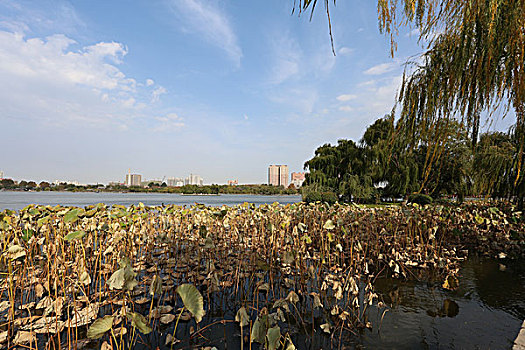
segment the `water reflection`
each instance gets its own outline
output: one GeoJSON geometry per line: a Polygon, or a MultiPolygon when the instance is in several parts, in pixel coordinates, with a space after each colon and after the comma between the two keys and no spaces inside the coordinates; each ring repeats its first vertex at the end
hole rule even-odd
{"type": "Polygon", "coordinates": [[[486,305],[492,308],[503,309],[521,320],[525,319],[525,264],[522,262],[512,262],[504,264],[494,260],[483,260],[471,265],[474,272],[477,293],[481,301],[486,305]]]}
{"type": "Polygon", "coordinates": [[[427,310],[427,315],[428,315],[432,317],[454,317],[458,315],[459,311],[459,306],[457,303],[450,299],[444,299],[442,307],[438,310],[427,310]]]}
{"type": "Polygon", "coordinates": [[[377,279],[375,286],[387,308],[371,310],[370,319],[376,319],[373,330],[362,332],[360,339],[365,348],[421,349],[446,348],[471,349],[510,349],[517,335],[525,317],[525,267],[523,262],[504,262],[493,260],[471,258],[462,266],[459,288],[455,291],[442,290],[440,281],[427,283],[419,282],[406,282],[389,279],[377,279]],[[500,268],[503,263],[506,268],[500,268]]]}

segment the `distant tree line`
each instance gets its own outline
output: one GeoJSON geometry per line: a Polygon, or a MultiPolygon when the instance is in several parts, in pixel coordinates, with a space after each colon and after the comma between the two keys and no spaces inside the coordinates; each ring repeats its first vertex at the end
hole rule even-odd
{"type": "Polygon", "coordinates": [[[186,185],[178,187],[169,187],[161,185],[148,186],[148,188],[142,187],[127,187],[123,186],[109,187],[108,190],[123,190],[133,192],[149,192],[170,193],[193,194],[246,194],[269,195],[284,195],[299,194],[300,192],[292,186],[285,188],[282,186],[274,186],[262,184],[258,185],[218,185],[216,184],[200,186],[194,185],[186,185]]]}
{"type": "Polygon", "coordinates": [[[432,130],[425,130],[417,135],[403,133],[406,127],[395,122],[391,115],[377,120],[367,128],[361,140],[357,143],[351,140],[339,140],[337,145],[326,144],[316,149],[314,156],[304,164],[307,173],[303,192],[305,200],[376,202],[401,198],[406,199],[412,194],[422,194],[437,199],[455,197],[461,202],[465,196],[489,196],[495,198],[513,198],[523,205],[524,189],[523,177],[518,176],[517,171],[523,171],[523,154],[520,150],[520,133],[513,129],[506,132],[493,132],[481,134],[478,142],[473,142],[466,126],[454,120],[438,121],[432,130]]]}
{"type": "Polygon", "coordinates": [[[65,183],[53,184],[43,181],[38,184],[33,181],[24,181],[16,182],[11,179],[2,179],[0,182],[0,189],[24,191],[67,191],[74,192],[93,191],[116,192],[143,192],[170,193],[193,194],[246,194],[269,195],[284,195],[299,194],[299,191],[292,185],[286,189],[282,186],[258,185],[219,185],[215,184],[202,186],[192,185],[186,185],[179,187],[169,187],[164,183],[159,184],[151,182],[147,187],[117,185],[111,185],[105,186],[101,184],[89,185],[78,185],[65,183]]]}

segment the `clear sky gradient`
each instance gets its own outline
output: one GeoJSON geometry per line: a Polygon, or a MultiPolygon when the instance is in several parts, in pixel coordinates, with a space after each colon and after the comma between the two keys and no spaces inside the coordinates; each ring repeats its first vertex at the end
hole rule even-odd
{"type": "Polygon", "coordinates": [[[338,1],[332,16],[336,57],[332,54],[326,16],[320,7],[311,22],[308,15],[291,15],[293,0],[245,1],[223,0],[129,0],[51,1],[0,0],[0,168],[6,176],[20,180],[75,180],[85,183],[122,181],[129,168],[145,178],[184,177],[192,172],[201,175],[206,183],[224,183],[229,179],[238,179],[240,183],[265,183],[268,164],[288,164],[291,171],[300,171],[318,146],[345,138],[358,141],[367,126],[391,110],[406,59],[423,51],[409,29],[399,34],[397,55],[391,59],[389,38],[379,33],[375,0],[338,1]]]}

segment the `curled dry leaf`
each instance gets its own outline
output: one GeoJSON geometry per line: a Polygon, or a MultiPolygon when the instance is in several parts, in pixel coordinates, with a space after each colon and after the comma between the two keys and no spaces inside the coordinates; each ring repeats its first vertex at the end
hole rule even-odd
{"type": "Polygon", "coordinates": [[[322,308],[323,308],[323,304],[322,304],[318,293],[313,292],[309,294],[313,297],[313,306],[315,309],[322,308]]]}
{"type": "Polygon", "coordinates": [[[176,317],[175,315],[171,314],[163,314],[160,318],[160,322],[163,324],[168,324],[174,321],[176,317]]]}
{"type": "Polygon", "coordinates": [[[25,331],[18,331],[13,342],[15,346],[16,345],[33,344],[37,345],[36,344],[36,334],[35,332],[25,331]]]}
{"type": "Polygon", "coordinates": [[[279,347],[281,335],[279,326],[275,326],[273,327],[268,329],[266,336],[267,340],[268,347],[266,348],[269,350],[275,350],[279,347]]]}
{"type": "Polygon", "coordinates": [[[105,333],[111,329],[113,325],[114,317],[112,316],[105,316],[102,318],[100,318],[95,321],[89,328],[87,332],[87,337],[90,339],[97,339],[102,337],[105,333]]]}
{"type": "Polygon", "coordinates": [[[7,253],[7,255],[10,259],[15,260],[26,256],[26,252],[24,248],[18,245],[12,245],[8,248],[7,253]]]}
{"type": "Polygon", "coordinates": [[[87,271],[85,271],[80,275],[79,280],[79,282],[85,285],[89,285],[91,282],[91,278],[87,271]]]}
{"type": "Polygon", "coordinates": [[[7,300],[3,300],[5,301],[0,302],[0,313],[3,312],[9,308],[10,304],[11,303],[7,300]]]}
{"type": "Polygon", "coordinates": [[[246,311],[245,307],[241,307],[237,312],[235,317],[235,321],[238,322],[241,327],[247,326],[249,323],[249,317],[246,311]]]}
{"type": "Polygon", "coordinates": [[[4,343],[7,342],[8,336],[8,331],[2,331],[4,332],[0,332],[0,343],[4,343]]]}
{"type": "Polygon", "coordinates": [[[89,324],[91,320],[95,319],[98,314],[99,310],[99,303],[93,303],[78,311],[73,313],[73,317],[65,323],[67,327],[78,327],[83,326],[89,324]]]}
{"type": "Polygon", "coordinates": [[[286,301],[287,301],[294,304],[300,301],[299,297],[295,291],[290,291],[287,297],[286,296],[286,301]]]}
{"type": "Polygon", "coordinates": [[[331,330],[331,327],[329,323],[325,323],[325,324],[320,325],[320,328],[326,333],[330,334],[331,330]]]}
{"type": "Polygon", "coordinates": [[[129,312],[126,316],[131,320],[133,326],[137,328],[141,333],[145,334],[149,334],[152,330],[152,329],[149,325],[146,318],[141,314],[133,312],[129,312]]]}
{"type": "Polygon", "coordinates": [[[180,342],[180,340],[176,338],[174,338],[169,332],[166,336],[165,344],[166,346],[170,345],[174,345],[180,342]]]}

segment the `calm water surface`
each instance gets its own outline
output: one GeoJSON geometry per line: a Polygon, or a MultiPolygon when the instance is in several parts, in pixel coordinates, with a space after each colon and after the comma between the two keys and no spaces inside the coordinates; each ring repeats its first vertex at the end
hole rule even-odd
{"type": "Polygon", "coordinates": [[[258,195],[233,195],[223,194],[218,196],[190,195],[155,193],[116,193],[102,192],[98,193],[90,192],[26,192],[0,191],[0,210],[8,209],[15,210],[19,210],[30,204],[75,206],[82,207],[89,205],[100,203],[104,203],[108,205],[118,204],[127,206],[141,202],[147,205],[175,204],[180,205],[192,205],[196,203],[201,203],[210,206],[234,205],[249,202],[257,205],[278,202],[282,204],[301,202],[301,196],[297,195],[270,196],[258,195]]]}
{"type": "MultiPolygon", "coordinates": [[[[397,349],[512,349],[514,342],[525,319],[525,265],[523,261],[505,262],[488,259],[471,258],[462,265],[459,289],[455,291],[445,291],[437,284],[428,284],[424,282],[405,282],[389,279],[376,280],[375,287],[378,293],[391,308],[385,313],[380,331],[378,326],[371,331],[366,330],[361,335],[361,344],[368,349],[382,348],[397,349]]],[[[382,315],[382,311],[372,309],[369,320],[377,324],[382,315]]]]}

